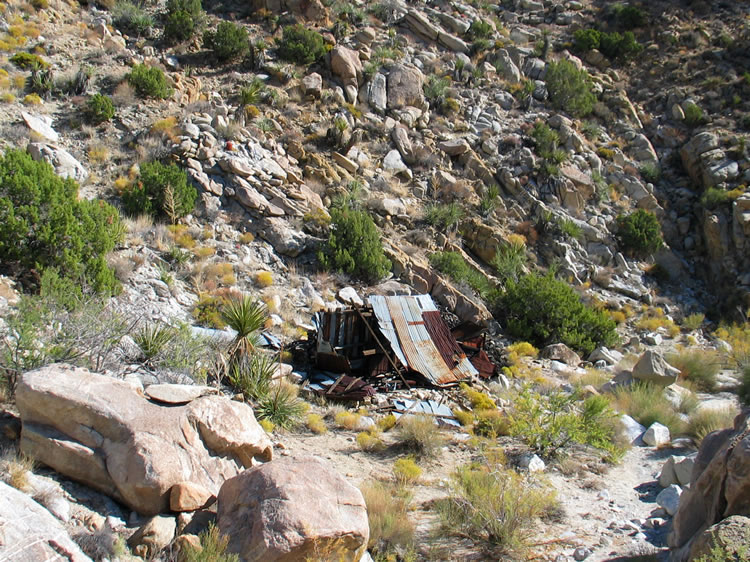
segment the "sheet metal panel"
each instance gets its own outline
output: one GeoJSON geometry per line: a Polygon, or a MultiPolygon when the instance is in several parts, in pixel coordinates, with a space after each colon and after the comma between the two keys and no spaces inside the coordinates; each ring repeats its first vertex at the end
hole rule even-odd
{"type": "Polygon", "coordinates": [[[393,351],[402,366],[406,367],[408,364],[400,345],[386,302],[385,297],[375,295],[368,298],[369,302],[372,307],[377,319],[379,328],[381,332],[386,338],[390,344],[393,351]]]}
{"type": "MultiPolygon", "coordinates": [[[[402,364],[423,375],[434,384],[440,386],[451,384],[469,377],[478,373],[463,354],[457,355],[457,365],[449,365],[438,348],[425,324],[424,311],[437,312],[434,303],[429,295],[417,296],[371,296],[369,301],[375,312],[381,331],[388,339],[402,364]]],[[[450,337],[446,326],[444,330],[450,337]]]]}

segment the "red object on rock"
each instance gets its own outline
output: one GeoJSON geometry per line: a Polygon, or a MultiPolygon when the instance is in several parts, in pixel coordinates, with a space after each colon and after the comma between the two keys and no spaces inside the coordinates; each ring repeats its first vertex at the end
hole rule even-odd
{"type": "Polygon", "coordinates": [[[230,151],[232,151],[234,148],[233,143],[231,140],[226,142],[226,149],[230,151]]]}

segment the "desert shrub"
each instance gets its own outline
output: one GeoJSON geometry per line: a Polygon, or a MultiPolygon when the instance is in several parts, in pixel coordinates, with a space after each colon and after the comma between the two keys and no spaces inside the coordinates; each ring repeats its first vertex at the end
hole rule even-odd
{"type": "Polygon", "coordinates": [[[397,419],[393,413],[384,416],[377,420],[376,424],[379,429],[384,432],[388,431],[396,425],[397,419]]]}
{"type": "Polygon", "coordinates": [[[311,413],[307,416],[306,420],[306,424],[308,428],[312,433],[317,434],[323,434],[327,433],[328,429],[323,419],[320,415],[311,413]]]}
{"type": "Polygon", "coordinates": [[[354,210],[337,208],[331,210],[332,228],[326,245],[318,254],[318,258],[325,269],[332,269],[349,274],[368,281],[376,281],[384,277],[390,269],[391,264],[384,254],[379,234],[376,226],[372,219],[366,212],[354,210]]]}
{"type": "Polygon", "coordinates": [[[109,120],[114,116],[115,112],[114,104],[109,96],[98,93],[90,97],[87,102],[85,111],[87,121],[95,126],[109,120]]]}
{"type": "Polygon", "coordinates": [[[603,312],[586,306],[575,291],[565,282],[557,280],[551,275],[526,274],[516,282],[510,280],[498,301],[498,308],[503,314],[508,331],[512,336],[532,343],[540,347],[554,343],[563,343],[587,356],[599,345],[613,346],[618,340],[614,322],[603,312]]]}
{"type": "Polygon", "coordinates": [[[193,186],[189,185],[186,172],[174,164],[165,165],[157,161],[153,161],[142,165],[138,181],[123,192],[122,199],[126,212],[134,216],[145,214],[156,216],[165,216],[173,222],[193,211],[198,192],[193,186]]]}
{"type": "Polygon", "coordinates": [[[434,422],[433,418],[423,415],[408,415],[399,420],[397,428],[399,445],[421,456],[433,456],[445,441],[444,435],[434,422]]]}
{"type": "Polygon", "coordinates": [[[447,76],[430,75],[427,79],[423,86],[424,94],[431,107],[438,111],[442,110],[446,104],[448,98],[447,91],[451,84],[451,79],[447,76]]]}
{"type": "Polygon", "coordinates": [[[640,167],[639,171],[643,179],[650,183],[654,183],[658,182],[661,177],[661,170],[658,163],[645,163],[640,167]]]}
{"type": "Polygon", "coordinates": [[[485,275],[472,267],[466,262],[461,254],[457,252],[436,252],[430,256],[430,262],[432,266],[449,277],[455,282],[459,284],[466,284],[481,297],[487,300],[491,300],[495,298],[496,291],[485,275]]]}
{"type": "Polygon", "coordinates": [[[607,399],[601,396],[593,396],[581,401],[578,392],[568,394],[561,391],[554,391],[547,394],[535,393],[527,384],[514,400],[513,410],[510,416],[510,434],[521,438],[537,453],[547,458],[554,458],[567,446],[572,443],[586,444],[605,451],[611,459],[618,459],[624,451],[615,441],[617,426],[617,415],[611,408],[607,399]]]}
{"type": "Polygon", "coordinates": [[[504,285],[508,280],[517,281],[522,272],[527,260],[525,243],[512,240],[510,242],[500,247],[497,252],[491,263],[497,274],[500,280],[504,285]]]}
{"type": "Polygon", "coordinates": [[[361,415],[353,412],[347,411],[342,411],[335,414],[334,422],[341,428],[351,430],[355,429],[360,425],[361,415]]]}
{"type": "Polygon", "coordinates": [[[402,553],[414,546],[415,525],[408,519],[408,510],[411,497],[406,491],[400,490],[391,483],[376,481],[369,481],[362,484],[360,488],[366,504],[370,531],[368,547],[378,560],[386,560],[388,555],[398,552],[402,553]]]}
{"type": "Polygon", "coordinates": [[[437,228],[443,231],[451,230],[455,228],[463,217],[464,213],[463,209],[456,203],[451,203],[447,204],[438,204],[430,205],[426,208],[425,219],[428,224],[437,228]]]}
{"type": "Polygon", "coordinates": [[[725,407],[720,409],[708,408],[702,408],[696,410],[690,415],[687,426],[687,433],[693,438],[699,446],[705,436],[714,431],[733,427],[734,419],[738,413],[737,409],[733,407],[725,407]]]}
{"type": "Polygon", "coordinates": [[[575,48],[579,51],[586,52],[595,49],[599,49],[601,38],[601,32],[592,28],[585,28],[575,31],[574,36],[574,42],[575,48]]]}
{"type": "Polygon", "coordinates": [[[487,394],[472,388],[465,383],[461,383],[460,388],[463,395],[470,401],[472,408],[476,410],[489,409],[495,409],[496,405],[492,398],[487,394]]]}
{"type": "Polygon", "coordinates": [[[33,490],[29,476],[33,470],[35,464],[33,459],[25,454],[9,447],[1,452],[0,459],[0,478],[9,485],[23,492],[30,492],[33,490]]]}
{"type": "Polygon", "coordinates": [[[262,79],[255,77],[248,85],[241,88],[240,91],[240,98],[243,105],[256,105],[261,101],[265,95],[266,89],[265,83],[262,79]]]}
{"type": "Polygon", "coordinates": [[[268,316],[267,307],[261,302],[248,295],[242,295],[227,299],[221,311],[221,318],[228,326],[236,332],[235,337],[229,349],[229,365],[240,364],[248,358],[257,349],[260,330],[264,327],[268,316]]]}
{"type": "Polygon", "coordinates": [[[170,326],[157,323],[153,323],[142,327],[133,334],[133,340],[140,349],[142,356],[147,362],[162,353],[166,347],[174,337],[174,329],[170,326]]]}
{"type": "Polygon", "coordinates": [[[153,18],[139,5],[129,1],[118,1],[112,10],[112,20],[115,27],[123,33],[139,36],[143,36],[147,34],[154,24],[153,18]]]}
{"type": "Polygon", "coordinates": [[[625,33],[621,34],[617,32],[607,33],[602,33],[601,36],[599,50],[606,56],[612,59],[626,59],[631,58],[639,54],[644,47],[638,43],[633,33],[627,30],[625,33]]]}
{"type": "Polygon", "coordinates": [[[242,393],[245,399],[257,401],[267,397],[271,388],[271,382],[277,369],[278,358],[263,352],[257,352],[234,363],[230,368],[228,377],[231,385],[236,391],[242,393]]]}
{"type": "Polygon", "coordinates": [[[298,396],[298,386],[287,383],[281,382],[275,385],[269,390],[268,394],[257,402],[255,410],[259,418],[271,421],[274,425],[283,429],[289,429],[298,423],[300,418],[307,411],[307,406],[298,396]]]}
{"type": "Polygon", "coordinates": [[[402,487],[416,483],[419,479],[422,473],[422,469],[418,466],[413,458],[409,457],[396,459],[393,466],[393,472],[397,483],[402,487]]]}
{"type": "Polygon", "coordinates": [[[671,435],[677,435],[683,433],[685,429],[685,424],[672,404],[664,395],[663,388],[649,383],[637,382],[627,387],[618,387],[614,394],[614,404],[618,411],[627,414],[646,427],[656,422],[669,427],[671,435]]]}
{"type": "Polygon", "coordinates": [[[721,360],[717,353],[700,349],[694,349],[690,350],[684,350],[671,354],[667,355],[667,361],[672,365],[680,370],[680,377],[691,382],[700,390],[704,392],[714,392],[716,388],[716,378],[721,368],[721,360]]]}
{"type": "Polygon", "coordinates": [[[362,431],[356,435],[356,442],[360,449],[363,451],[372,453],[381,451],[385,448],[385,444],[379,436],[377,432],[367,431],[362,431]]]}
{"type": "Polygon", "coordinates": [[[293,26],[288,26],[283,28],[282,37],[278,42],[278,53],[279,57],[290,62],[300,64],[307,65],[312,63],[321,58],[326,52],[325,42],[322,35],[316,31],[308,28],[301,24],[297,24],[293,26]]]}
{"type": "Polygon", "coordinates": [[[536,520],[551,511],[556,504],[554,492],[535,482],[526,480],[514,471],[500,467],[478,464],[472,464],[460,468],[453,474],[450,497],[438,502],[436,506],[444,532],[487,541],[507,553],[522,550],[532,535],[536,520]]]}
{"type": "Polygon", "coordinates": [[[471,24],[468,31],[468,35],[473,39],[486,39],[490,37],[493,33],[493,29],[492,25],[488,22],[480,19],[474,19],[471,24]]]}
{"type": "Polygon", "coordinates": [[[655,215],[643,209],[639,209],[628,215],[621,215],[617,217],[617,239],[622,249],[633,254],[643,256],[652,254],[660,249],[663,244],[660,224],[655,215]]]}
{"type": "Polygon", "coordinates": [[[628,30],[644,26],[647,21],[647,17],[642,8],[629,4],[615,3],[611,8],[610,13],[614,20],[616,25],[622,29],[628,30]]]}
{"type": "Polygon", "coordinates": [[[205,530],[200,533],[200,548],[189,546],[184,555],[185,562],[239,562],[239,557],[235,554],[226,553],[229,537],[225,535],[221,535],[218,528],[212,521],[205,530]]]}
{"type": "Polygon", "coordinates": [[[688,102],[684,107],[685,121],[689,126],[694,127],[703,123],[704,121],[704,117],[702,109],[696,104],[692,102],[688,102]]]}
{"type": "Polygon", "coordinates": [[[166,77],[161,69],[143,64],[136,64],[127,77],[128,82],[135,91],[137,95],[143,98],[147,98],[164,99],[172,95],[173,89],[168,85],[166,77]]]}
{"type": "Polygon", "coordinates": [[[474,422],[474,416],[473,412],[461,410],[456,409],[452,411],[453,415],[460,424],[465,427],[471,427],[474,422]]]}
{"type": "Polygon", "coordinates": [[[51,96],[55,87],[55,83],[50,69],[44,69],[34,68],[26,80],[26,91],[32,94],[38,95],[45,99],[49,99],[51,96]]]}
{"type": "Polygon", "coordinates": [[[193,36],[198,28],[202,23],[204,15],[201,4],[201,0],[169,0],[167,3],[167,8],[164,33],[168,41],[176,42],[188,40],[193,36]]]}
{"type": "Polygon", "coordinates": [[[48,63],[38,55],[25,52],[19,52],[10,57],[9,61],[17,67],[23,70],[45,69],[49,67],[49,63],[48,63]]]}
{"type": "Polygon", "coordinates": [[[565,60],[548,63],[546,75],[546,85],[552,102],[554,106],[581,118],[591,113],[596,98],[591,89],[590,77],[586,71],[577,69],[572,62],[565,60]]]}
{"type": "Polygon", "coordinates": [[[485,410],[480,410],[475,413],[475,419],[473,429],[475,434],[487,437],[493,439],[501,436],[510,435],[510,420],[502,411],[495,409],[487,409],[485,410]]]}
{"type": "Polygon", "coordinates": [[[211,50],[219,61],[224,62],[241,57],[248,53],[250,49],[250,43],[247,31],[243,26],[226,21],[222,21],[218,25],[215,31],[205,31],[203,41],[204,45],[211,50]]]}
{"type": "Polygon", "coordinates": [[[68,278],[90,285],[98,292],[112,293],[119,287],[114,274],[104,259],[124,233],[117,210],[103,201],[78,199],[78,185],[73,179],[61,179],[47,162],[35,162],[27,153],[9,149],[0,160],[0,260],[7,265],[15,263],[28,270],[37,269],[56,268],[68,278]]]}
{"type": "Polygon", "coordinates": [[[695,313],[687,316],[683,319],[682,326],[685,330],[690,331],[694,331],[700,329],[705,319],[705,315],[702,313],[695,313]]]}
{"type": "Polygon", "coordinates": [[[255,281],[258,286],[263,288],[270,287],[274,281],[272,272],[268,271],[263,271],[257,273],[255,277],[255,281]]]}
{"type": "Polygon", "coordinates": [[[713,210],[723,205],[732,203],[732,199],[729,192],[724,189],[715,187],[710,187],[705,190],[700,199],[701,205],[708,209],[713,210]]]}

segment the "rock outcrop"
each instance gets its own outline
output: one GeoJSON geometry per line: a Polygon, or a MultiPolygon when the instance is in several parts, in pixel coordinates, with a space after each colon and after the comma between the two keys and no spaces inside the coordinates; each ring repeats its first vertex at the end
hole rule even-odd
{"type": "Polygon", "coordinates": [[[361,492],[336,473],[335,468],[323,460],[313,457],[286,457],[248,470],[226,482],[222,487],[218,497],[218,524],[220,532],[229,537],[228,551],[239,554],[241,559],[249,562],[260,561],[291,561],[311,559],[358,561],[367,548],[369,529],[366,508],[361,492]]]}
{"type": "Polygon", "coordinates": [[[90,560],[71,539],[62,525],[52,514],[28,496],[0,481],[0,560],[18,562],[41,562],[65,560],[69,562],[90,562],[90,560]]]}
{"type": "Polygon", "coordinates": [[[651,350],[647,350],[641,357],[633,368],[632,375],[635,379],[656,384],[662,386],[667,386],[677,381],[680,371],[666,362],[660,354],[651,350]]]}
{"type": "Polygon", "coordinates": [[[224,481],[253,466],[255,456],[267,461],[272,458],[272,444],[256,421],[250,406],[219,396],[203,396],[183,406],[166,406],[149,401],[125,382],[65,365],[52,365],[23,375],[18,385],[16,400],[23,424],[20,446],[22,451],[59,472],[118,499],[139,513],[154,515],[169,510],[172,487],[193,484],[216,495],[224,481]]]}
{"type": "Polygon", "coordinates": [[[691,551],[694,544],[699,544],[699,538],[706,530],[725,519],[734,515],[746,516],[750,515],[750,438],[750,409],[735,417],[734,428],[718,431],[710,434],[704,439],[694,463],[690,487],[685,490],[680,499],[680,505],[673,521],[673,529],[668,541],[673,550],[671,560],[681,562],[691,559],[691,551]]]}

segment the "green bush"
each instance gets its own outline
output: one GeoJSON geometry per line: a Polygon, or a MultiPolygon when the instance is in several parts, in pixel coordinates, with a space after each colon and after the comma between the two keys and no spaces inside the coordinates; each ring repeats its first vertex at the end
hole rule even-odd
{"type": "Polygon", "coordinates": [[[705,436],[715,431],[723,429],[732,428],[734,420],[739,411],[734,405],[716,409],[712,408],[702,408],[695,411],[690,415],[686,431],[693,438],[697,445],[700,445],[705,436]]]}
{"type": "Polygon", "coordinates": [[[153,18],[139,5],[128,1],[121,1],[116,3],[112,11],[112,20],[115,27],[123,33],[142,36],[147,34],[154,24],[153,18]]]}
{"type": "Polygon", "coordinates": [[[87,121],[95,126],[111,119],[115,113],[114,105],[110,97],[100,93],[97,93],[90,97],[87,102],[85,112],[87,121]]]}
{"type": "Polygon", "coordinates": [[[166,39],[171,42],[176,42],[188,40],[193,36],[202,23],[204,15],[201,4],[201,0],[168,0],[164,32],[166,39]]]}
{"type": "Polygon", "coordinates": [[[527,385],[513,401],[513,410],[510,416],[510,434],[521,438],[536,452],[546,458],[554,458],[571,443],[587,444],[607,452],[611,458],[618,459],[624,451],[615,441],[618,416],[609,405],[607,398],[600,396],[593,396],[581,401],[577,392],[570,394],[560,391],[543,394],[536,393],[527,385]]]}
{"type": "Polygon", "coordinates": [[[614,59],[626,59],[634,57],[642,51],[643,46],[638,43],[632,32],[628,31],[623,34],[617,32],[609,33],[602,33],[599,48],[602,53],[609,58],[614,59]]]}
{"type": "Polygon", "coordinates": [[[512,240],[511,242],[499,248],[496,255],[491,264],[495,270],[501,282],[504,284],[508,281],[517,281],[522,272],[527,260],[525,244],[512,240]]]}
{"type": "Polygon", "coordinates": [[[505,319],[505,323],[509,333],[517,339],[528,341],[539,347],[562,342],[588,356],[598,345],[615,345],[618,339],[614,321],[602,312],[586,306],[575,291],[565,282],[557,280],[552,275],[526,274],[517,281],[509,281],[504,292],[500,295],[498,307],[505,319]]]}
{"type": "Polygon", "coordinates": [[[34,161],[27,153],[9,149],[0,160],[0,261],[7,265],[17,263],[27,270],[56,268],[68,278],[91,285],[98,292],[113,293],[118,287],[114,273],[108,266],[105,259],[107,253],[113,249],[123,232],[117,210],[103,201],[78,199],[78,185],[73,179],[61,179],[47,163],[34,161]]]}
{"type": "Polygon", "coordinates": [[[692,382],[700,391],[710,393],[715,391],[717,383],[716,378],[721,368],[721,360],[717,353],[705,350],[697,349],[685,350],[667,356],[667,361],[674,367],[679,369],[681,378],[692,382]]]}
{"type": "Polygon", "coordinates": [[[492,36],[493,30],[493,26],[488,22],[480,19],[476,19],[472,21],[472,22],[468,31],[468,35],[473,39],[487,39],[492,36]]]}
{"type": "Polygon", "coordinates": [[[617,239],[623,250],[630,253],[643,256],[652,254],[659,250],[663,244],[660,223],[654,214],[642,209],[640,209],[626,216],[622,215],[617,217],[617,239]]]}
{"type": "Polygon", "coordinates": [[[233,22],[222,21],[218,25],[215,31],[205,31],[203,42],[205,46],[212,50],[214,54],[219,61],[224,62],[244,56],[250,51],[250,43],[247,31],[243,26],[232,23],[233,22]]]}
{"type": "Polygon", "coordinates": [[[428,224],[437,228],[443,231],[454,229],[464,216],[464,212],[460,205],[456,203],[450,203],[448,204],[434,204],[430,205],[426,208],[425,219],[428,224]]]}
{"type": "Polygon", "coordinates": [[[688,102],[690,103],[685,104],[684,110],[685,116],[685,121],[689,126],[694,127],[704,123],[704,117],[702,109],[696,104],[692,102],[688,102]]]}
{"type": "Polygon", "coordinates": [[[585,52],[595,49],[599,49],[601,38],[601,32],[595,29],[589,28],[577,30],[574,34],[574,46],[578,51],[585,52]]]}
{"type": "Polygon", "coordinates": [[[644,26],[647,21],[646,15],[641,8],[631,5],[626,5],[619,3],[615,3],[611,9],[611,13],[614,18],[616,25],[622,29],[628,30],[644,26]]]}
{"type": "Polygon", "coordinates": [[[229,541],[229,537],[225,535],[221,535],[218,528],[212,521],[206,529],[201,532],[199,536],[200,540],[200,547],[195,547],[190,545],[185,549],[184,558],[184,562],[239,562],[239,556],[235,554],[226,553],[227,546],[229,541]]]}
{"type": "Polygon", "coordinates": [[[300,24],[295,24],[297,25],[284,27],[282,37],[278,42],[278,54],[280,58],[294,63],[307,65],[321,58],[326,52],[325,42],[321,34],[300,24]]]}
{"type": "Polygon", "coordinates": [[[156,67],[151,67],[144,64],[136,64],[127,77],[128,83],[134,88],[138,96],[145,98],[149,98],[164,99],[172,95],[173,90],[168,85],[167,80],[162,70],[156,67]]]}
{"type": "Polygon", "coordinates": [[[289,429],[298,424],[302,415],[306,412],[308,407],[305,402],[298,398],[298,386],[284,382],[278,382],[268,392],[268,394],[260,399],[257,403],[255,410],[260,420],[268,420],[278,427],[284,429],[289,429]]]}
{"type": "Polygon", "coordinates": [[[193,210],[197,194],[196,188],[188,184],[186,172],[174,164],[165,165],[157,161],[153,161],[142,165],[138,181],[124,192],[122,198],[126,212],[134,216],[148,214],[154,216],[166,216],[173,222],[189,213],[193,210]]]}
{"type": "Polygon", "coordinates": [[[397,427],[398,441],[399,445],[421,456],[429,457],[435,455],[445,442],[445,436],[435,423],[432,417],[424,415],[409,415],[401,418],[397,427]]]}
{"type": "Polygon", "coordinates": [[[384,277],[390,269],[391,264],[384,254],[378,231],[371,217],[366,213],[361,211],[345,209],[331,209],[332,229],[326,245],[323,250],[318,253],[318,257],[323,267],[346,273],[370,281],[375,281],[384,277]]]}
{"type": "Polygon", "coordinates": [[[618,411],[625,413],[646,427],[658,422],[668,427],[672,435],[679,435],[685,431],[686,425],[673,405],[665,396],[663,388],[653,384],[641,382],[637,382],[629,386],[616,387],[614,404],[618,411]]]}
{"type": "Polygon", "coordinates": [[[49,67],[49,63],[45,61],[38,55],[25,52],[19,52],[10,57],[9,61],[17,67],[23,70],[44,69],[49,67]]]}
{"type": "Polygon", "coordinates": [[[556,108],[566,111],[578,117],[586,116],[592,111],[596,98],[592,91],[589,74],[583,69],[579,70],[572,62],[565,60],[548,63],[546,75],[546,84],[551,101],[556,108]]]}
{"type": "Polygon", "coordinates": [[[700,199],[701,205],[708,209],[713,210],[722,205],[729,203],[731,203],[732,199],[729,192],[721,188],[709,187],[702,195],[700,199]]]}
{"type": "Polygon", "coordinates": [[[436,252],[430,256],[430,262],[436,269],[445,274],[455,282],[459,284],[465,283],[481,297],[487,300],[493,299],[496,291],[485,275],[472,267],[466,262],[461,254],[457,252],[436,252]]]}
{"type": "MultiPolygon", "coordinates": [[[[369,536],[368,549],[373,553],[375,560],[396,560],[396,553],[403,555],[405,551],[410,550],[414,544],[415,526],[410,520],[408,514],[411,497],[403,488],[399,488],[393,484],[376,480],[371,480],[363,483],[360,487],[366,505],[370,532],[369,536]]],[[[404,560],[413,559],[404,557],[404,560]]]]}

